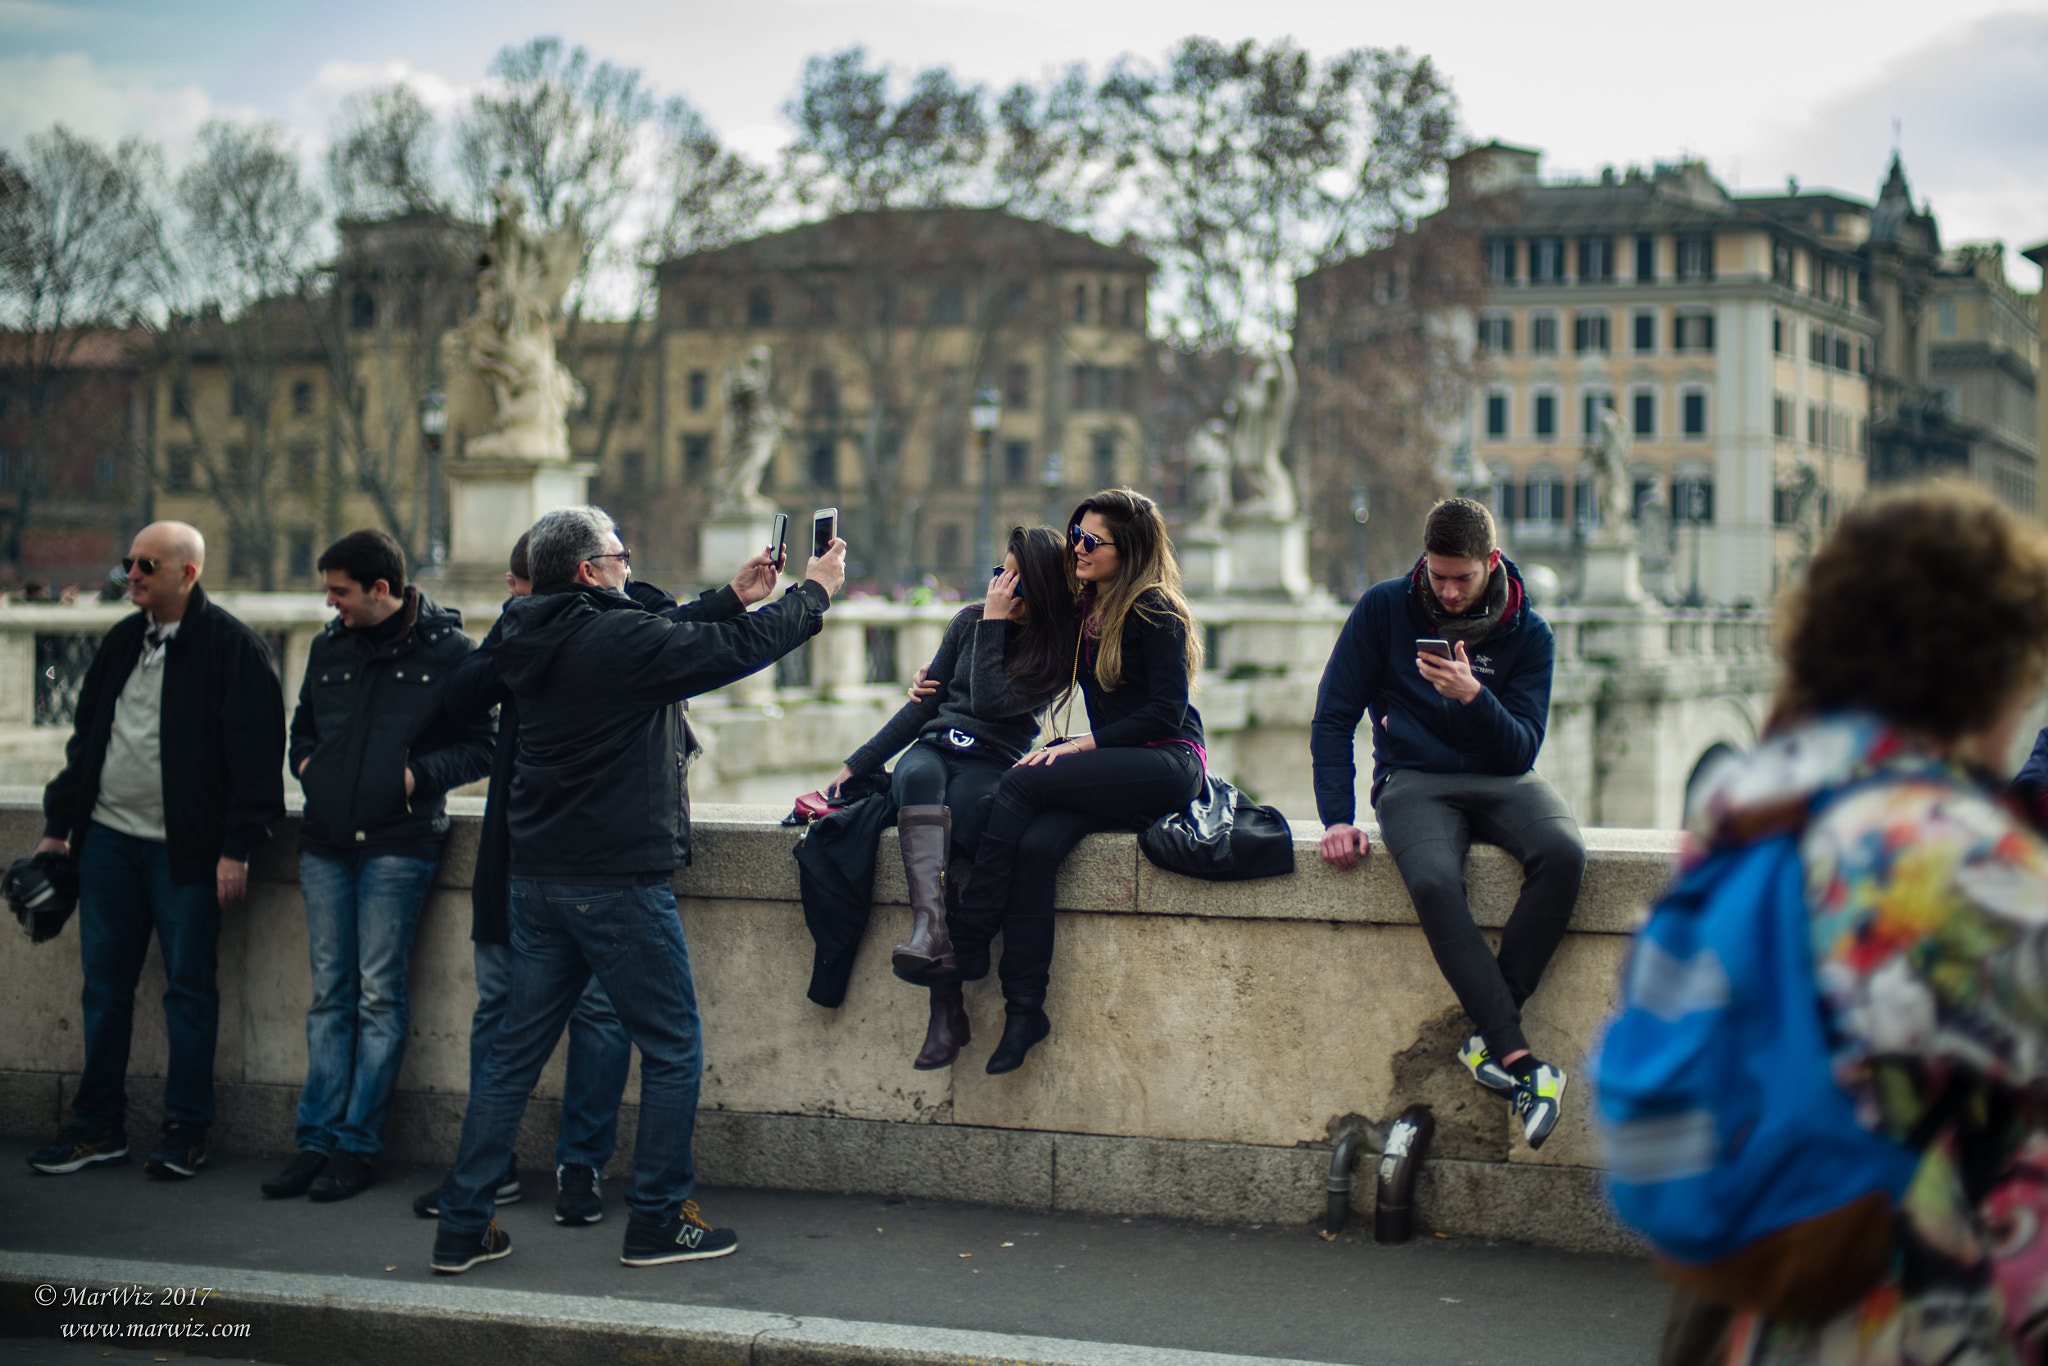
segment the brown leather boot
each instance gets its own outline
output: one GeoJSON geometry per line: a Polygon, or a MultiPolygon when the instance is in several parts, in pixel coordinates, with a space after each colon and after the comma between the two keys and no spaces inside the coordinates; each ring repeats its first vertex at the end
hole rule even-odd
{"type": "Polygon", "coordinates": [[[969,1019],[964,1007],[962,984],[955,983],[930,988],[930,1015],[927,1034],[922,1047],[913,1064],[915,1070],[934,1070],[950,1066],[963,1046],[971,1040],[969,1019]]]}
{"type": "Polygon", "coordinates": [[[950,853],[950,809],[942,805],[903,806],[898,813],[899,839],[914,922],[909,940],[893,949],[892,966],[897,975],[914,982],[929,983],[933,973],[951,974],[958,971],[947,926],[946,869],[950,853]]]}

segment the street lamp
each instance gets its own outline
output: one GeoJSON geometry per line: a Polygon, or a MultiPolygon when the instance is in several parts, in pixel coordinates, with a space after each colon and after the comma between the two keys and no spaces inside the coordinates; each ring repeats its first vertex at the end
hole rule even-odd
{"type": "MultiPolygon", "coordinates": [[[[992,455],[993,436],[1000,421],[1002,396],[993,383],[985,380],[975,395],[970,408],[970,426],[979,434],[981,459],[981,484],[974,559],[970,572],[985,572],[992,561],[995,485],[995,473],[992,455]]],[[[970,587],[977,581],[970,578],[970,587]]]]}
{"type": "Polygon", "coordinates": [[[428,562],[437,570],[446,560],[444,514],[442,498],[441,456],[447,420],[447,402],[444,394],[438,388],[427,391],[420,401],[419,420],[427,462],[428,562]]]}
{"type": "Polygon", "coordinates": [[[1064,500],[1064,467],[1063,454],[1057,450],[1046,452],[1041,472],[1041,479],[1047,509],[1044,520],[1050,525],[1058,525],[1067,510],[1064,500]]]}

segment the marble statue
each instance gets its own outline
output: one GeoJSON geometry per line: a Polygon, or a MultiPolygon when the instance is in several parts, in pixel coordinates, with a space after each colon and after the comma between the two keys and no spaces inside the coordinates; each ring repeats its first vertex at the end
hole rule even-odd
{"type": "Polygon", "coordinates": [[[1231,506],[1231,470],[1232,456],[1226,423],[1213,418],[1196,428],[1189,440],[1188,450],[1190,471],[1189,499],[1194,514],[1181,536],[1220,541],[1225,535],[1224,519],[1231,506]]]}
{"type": "Polygon", "coordinates": [[[583,266],[584,239],[573,210],[564,226],[542,233],[524,224],[525,202],[511,186],[502,183],[492,191],[497,210],[489,240],[479,260],[477,308],[461,329],[470,363],[490,390],[497,409],[488,429],[466,441],[463,454],[470,459],[569,460],[567,416],[583,402],[583,389],[556,357],[553,321],[561,299],[583,266]]]}
{"type": "Polygon", "coordinates": [[[1228,409],[1232,416],[1229,443],[1232,467],[1244,478],[1247,494],[1233,509],[1237,515],[1255,515],[1275,521],[1292,521],[1298,514],[1298,502],[1292,478],[1281,459],[1299,392],[1296,372],[1287,354],[1271,347],[1260,358],[1252,374],[1237,385],[1228,409]]]}
{"type": "Polygon", "coordinates": [[[1632,444],[1630,433],[1616,412],[1610,408],[1601,413],[1593,460],[1597,508],[1602,536],[1610,540],[1630,537],[1634,529],[1634,489],[1629,460],[1632,444]]]}
{"type": "Polygon", "coordinates": [[[781,444],[787,420],[774,408],[770,384],[772,372],[770,349],[758,345],[728,366],[723,377],[724,411],[713,477],[714,514],[774,512],[775,504],[761,493],[761,484],[781,444]]]}

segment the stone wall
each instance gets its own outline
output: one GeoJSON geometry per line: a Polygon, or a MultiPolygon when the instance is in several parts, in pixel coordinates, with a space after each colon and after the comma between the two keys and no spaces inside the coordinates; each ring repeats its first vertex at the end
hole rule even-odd
{"type": "MultiPolygon", "coordinates": [[[[1049,1039],[1016,1074],[989,1078],[982,1067],[1000,1029],[1001,1002],[992,980],[968,988],[976,1036],[953,1069],[921,1073],[908,1067],[922,1037],[926,996],[889,975],[886,955],[908,924],[894,831],[885,834],[875,916],[846,1004],[828,1012],[804,1000],[810,961],[788,832],[767,808],[700,808],[696,865],[676,878],[707,1034],[698,1159],[706,1183],[949,1197],[1002,1204],[1247,1222],[1305,1222],[1321,1215],[1332,1134],[1361,1117],[1382,1123],[1415,1100],[1432,1103],[1440,1128],[1421,1196],[1424,1223],[1443,1231],[1612,1250],[1632,1245],[1599,1205],[1583,1057],[1609,1007],[1631,920],[1665,878],[1675,837],[1648,831],[1589,829],[1590,871],[1571,932],[1525,1015],[1534,1048],[1573,1071],[1564,1120],[1540,1154],[1513,1137],[1506,1103],[1478,1089],[1451,1055],[1466,1027],[1433,963],[1395,869],[1382,852],[1348,874],[1323,865],[1303,827],[1295,876],[1248,884],[1204,884],[1153,869],[1128,835],[1091,836],[1062,869],[1049,1039]]],[[[305,1059],[304,1012],[311,989],[290,824],[255,858],[250,901],[227,915],[221,945],[220,1117],[214,1141],[223,1150],[287,1152],[305,1059]]],[[[474,998],[468,889],[481,803],[457,799],[463,808],[415,941],[411,1037],[388,1138],[390,1158],[442,1165],[453,1155],[467,1083],[467,1033],[474,998]]],[[[0,1006],[11,1025],[0,1048],[0,1125],[12,1139],[45,1138],[61,1121],[82,1057],[76,924],[49,945],[0,933],[0,1006]]],[[[130,1133],[153,1132],[165,1062],[161,969],[153,952],[138,995],[130,1133]]],[[[1467,871],[1480,923],[1498,927],[1512,905],[1520,870],[1497,849],[1475,848],[1467,871]]],[[[563,1058],[558,1050],[528,1114],[521,1160],[549,1166],[563,1058]]],[[[0,803],[0,848],[29,848],[41,821],[19,791],[0,803]]],[[[638,1081],[630,1085],[615,1175],[627,1170],[638,1081]]],[[[1371,1208],[1370,1159],[1356,1198],[1371,1208]]]]}

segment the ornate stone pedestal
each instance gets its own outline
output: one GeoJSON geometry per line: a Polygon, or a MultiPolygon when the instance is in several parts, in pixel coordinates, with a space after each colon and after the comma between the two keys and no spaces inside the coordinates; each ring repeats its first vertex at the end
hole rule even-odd
{"type": "Polygon", "coordinates": [[[1213,535],[1192,534],[1186,536],[1175,545],[1176,553],[1182,572],[1184,589],[1191,596],[1209,598],[1221,596],[1227,589],[1231,578],[1231,557],[1227,540],[1213,535]]]}
{"type": "Polygon", "coordinates": [[[1649,600],[1642,586],[1639,550],[1632,529],[1625,528],[1618,534],[1611,534],[1604,529],[1587,544],[1583,554],[1582,581],[1579,599],[1585,605],[1641,605],[1649,600]]]}
{"type": "MultiPolygon", "coordinates": [[[[700,587],[709,587],[730,581],[740,565],[767,547],[772,531],[773,512],[715,513],[700,525],[697,576],[700,587]]],[[[788,533],[789,559],[784,570],[794,570],[799,577],[808,558],[810,526],[792,519],[788,533]]]]}
{"type": "Polygon", "coordinates": [[[1314,594],[1308,567],[1308,525],[1303,518],[1281,520],[1259,515],[1234,515],[1229,520],[1225,553],[1228,578],[1222,590],[1232,597],[1275,598],[1291,602],[1303,602],[1314,594]]]}
{"type": "Polygon", "coordinates": [[[512,546],[540,515],[557,508],[587,503],[589,479],[597,472],[595,464],[559,461],[487,460],[462,459],[450,462],[445,470],[449,494],[450,554],[441,577],[455,587],[501,587],[512,546]]]}

